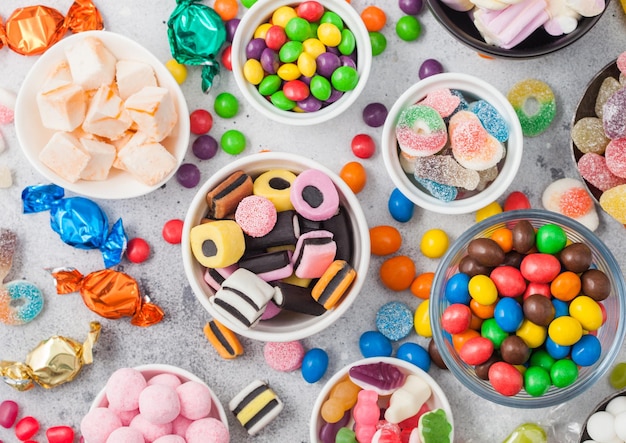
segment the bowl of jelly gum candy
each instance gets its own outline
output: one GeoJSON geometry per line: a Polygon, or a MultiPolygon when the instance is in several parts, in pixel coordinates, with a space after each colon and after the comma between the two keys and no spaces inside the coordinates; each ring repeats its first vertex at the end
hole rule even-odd
{"type": "Polygon", "coordinates": [[[454,425],[452,411],[446,395],[439,385],[429,374],[410,362],[392,357],[369,357],[348,364],[335,373],[326,383],[319,393],[312,410],[310,422],[310,441],[316,443],[334,442],[339,428],[354,429],[357,433],[357,441],[369,441],[376,428],[389,428],[390,436],[402,434],[408,436],[417,427],[417,433],[423,426],[417,426],[418,418],[426,412],[438,413],[435,416],[440,423],[433,426],[439,434],[439,439],[419,440],[414,441],[429,441],[450,442],[454,441],[454,425]],[[337,404],[338,412],[331,408],[329,402],[334,404],[335,399],[340,400],[337,404]],[[359,432],[367,434],[371,437],[359,439],[359,432]],[[369,424],[363,417],[369,416],[373,417],[369,424]],[[392,409],[383,415],[385,409],[392,409]],[[375,411],[367,414],[367,409],[375,411]],[[366,403],[373,404],[373,408],[366,403]],[[335,419],[340,415],[340,420],[335,419]]]}
{"type": "MultiPolygon", "coordinates": [[[[119,419],[124,427],[128,426],[133,417],[141,411],[136,408],[129,411],[122,411],[122,403],[130,408],[136,406],[132,402],[141,404],[140,395],[145,388],[154,384],[163,384],[175,390],[186,383],[193,381],[179,392],[181,411],[188,411],[184,413],[189,419],[180,414],[174,421],[180,420],[188,425],[193,421],[199,421],[203,419],[219,420],[224,426],[218,425],[220,434],[228,433],[228,420],[224,407],[215,392],[198,376],[182,368],[167,364],[144,364],[130,368],[119,368],[112,373],[104,386],[95,397],[86,416],[100,408],[110,409],[114,414],[107,414],[95,421],[100,421],[100,426],[92,427],[102,430],[108,428],[108,432],[112,431],[119,419]],[[195,397],[194,401],[187,401],[188,409],[183,405],[184,397],[195,397]],[[111,401],[106,393],[110,391],[111,401]]],[[[137,423],[137,429],[145,429],[146,421],[142,419],[142,423],[137,423]]],[[[90,420],[84,420],[87,427],[90,420]]],[[[160,396],[161,400],[170,396],[160,396]]],[[[163,425],[154,425],[164,429],[163,425]]],[[[178,426],[179,431],[184,428],[178,426]]]]}
{"type": "MultiPolygon", "coordinates": [[[[185,218],[182,239],[182,251],[185,273],[195,295],[202,306],[215,318],[238,335],[265,342],[285,342],[305,338],[325,329],[346,313],[357,297],[365,281],[370,259],[369,230],[365,216],[357,198],[344,181],[335,173],[321,164],[298,154],[268,151],[245,156],[229,164],[213,174],[200,188],[191,203],[185,218]],[[205,280],[206,267],[199,263],[194,254],[190,242],[190,231],[207,217],[208,208],[206,194],[237,171],[243,171],[254,181],[259,175],[271,170],[281,170],[298,175],[304,171],[318,171],[326,175],[334,185],[339,199],[339,212],[329,220],[338,220],[336,228],[327,227],[329,231],[336,232],[337,257],[344,256],[347,269],[353,269],[354,279],[346,285],[339,281],[332,279],[328,282],[346,289],[334,305],[324,309],[320,299],[312,306],[313,310],[296,308],[282,309],[278,315],[258,321],[250,326],[227,317],[218,310],[210,299],[216,292],[205,280]]],[[[308,290],[302,297],[310,302],[311,290],[320,279],[315,278],[296,281],[287,278],[293,285],[288,287],[297,291],[291,292],[283,286],[283,294],[297,295],[296,292],[308,290]]],[[[300,225],[297,229],[305,235],[305,224],[313,223],[309,221],[303,223],[300,215],[296,213],[299,223],[289,222],[290,230],[294,231],[294,225],[300,225]]],[[[270,281],[270,286],[274,291],[279,283],[270,281]]],[[[343,272],[336,272],[337,277],[342,278],[343,272]]],[[[259,237],[260,242],[264,243],[264,237],[259,237]]],[[[292,187],[287,185],[287,191],[292,187]]],[[[324,220],[322,226],[327,226],[324,220]]]]}
{"type": "Polygon", "coordinates": [[[608,247],[589,229],[569,217],[547,210],[530,209],[502,212],[473,225],[456,240],[442,259],[435,273],[429,307],[433,338],[445,363],[460,383],[476,394],[495,403],[515,408],[543,408],[563,403],[586,391],[605,375],[620,352],[626,330],[623,318],[626,307],[626,285],[618,263],[608,247]],[[477,316],[484,321],[470,328],[462,321],[453,326],[450,315],[456,310],[468,312],[458,318],[477,316]],[[500,229],[510,230],[513,242],[502,250],[493,233],[500,229]],[[529,365],[523,376],[514,364],[529,365]],[[565,292],[563,282],[572,283],[565,292]],[[464,344],[462,337],[470,339],[464,344]]]}
{"type": "MultiPolygon", "coordinates": [[[[262,115],[281,123],[301,126],[319,124],[330,120],[341,114],[355,102],[365,87],[371,70],[372,60],[371,42],[366,28],[358,13],[349,3],[342,0],[318,0],[314,2],[301,2],[289,0],[259,0],[243,16],[233,39],[232,48],[232,70],[237,85],[247,102],[262,115]],[[325,14],[329,13],[338,26],[335,30],[343,33],[339,44],[323,37],[302,39],[297,33],[286,32],[294,38],[286,37],[286,44],[275,50],[265,47],[261,54],[248,54],[248,47],[252,40],[265,33],[263,29],[277,11],[291,17],[301,3],[322,5],[325,14]],[[293,57],[286,56],[285,61],[280,61],[279,54],[292,44],[297,47],[295,54],[300,53],[296,60],[290,61],[293,57]],[[258,81],[252,80],[244,73],[244,68],[251,71],[259,71],[258,81]],[[294,91],[300,91],[293,95],[286,95],[295,99],[284,101],[285,85],[294,91]],[[269,71],[264,66],[267,57],[275,57],[273,68],[269,71]],[[272,87],[265,90],[265,82],[271,79],[279,81],[272,87]],[[263,92],[268,91],[265,96],[258,91],[261,85],[263,92]],[[279,101],[272,101],[271,96],[277,96],[279,101]],[[337,16],[341,19],[341,23],[335,21],[337,16]],[[310,87],[311,80],[316,87],[310,87]],[[262,77],[266,80],[259,84],[262,77]],[[272,75],[275,69],[278,75],[272,75]]],[[[307,17],[303,24],[317,30],[320,20],[314,12],[299,13],[298,18],[307,17]]],[[[285,23],[283,29],[289,29],[285,23]]]]}
{"type": "Polygon", "coordinates": [[[621,390],[611,394],[605,398],[590,412],[588,416],[582,424],[582,428],[580,434],[579,443],[584,443],[596,441],[601,442],[600,437],[614,437],[611,441],[616,443],[620,443],[625,441],[623,437],[626,426],[623,419],[626,417],[626,390],[621,390]],[[615,437],[615,431],[619,428],[621,436],[615,437]],[[592,435],[596,436],[596,440],[592,439],[592,435]],[[591,425],[591,429],[587,428],[591,425]]]}
{"type": "Polygon", "coordinates": [[[158,58],[134,40],[123,35],[107,31],[88,31],[73,35],[59,42],[42,54],[25,77],[17,97],[15,112],[16,133],[23,152],[33,167],[47,180],[82,196],[105,199],[121,199],[141,196],[160,188],[175,174],[187,151],[190,135],[189,113],[186,100],[179,85],[158,58]],[[138,131],[147,136],[134,138],[137,125],[128,120],[129,113],[125,108],[129,98],[144,96],[147,103],[152,103],[165,89],[168,93],[161,96],[163,114],[148,122],[154,129],[159,128],[160,134],[138,131]],[[104,86],[94,86],[100,77],[105,84],[115,83],[107,78],[119,70],[128,81],[120,89],[129,93],[136,87],[145,86],[144,92],[153,92],[152,85],[159,86],[158,95],[146,94],[123,96],[104,86]],[[101,70],[77,69],[72,73],[67,69],[72,63],[66,54],[70,51],[77,53],[72,60],[89,58],[101,70]],[[116,155],[116,150],[130,146],[133,139],[133,149],[127,151],[127,167],[116,155]],[[93,101],[87,104],[86,96],[98,95],[100,108],[93,101]],[[57,139],[56,151],[50,141],[54,136],[67,135],[57,139]],[[47,106],[41,106],[41,96],[50,96],[47,106]],[[123,66],[137,66],[134,73],[129,73],[129,69],[121,70],[123,66]],[[171,130],[165,138],[161,138],[165,133],[164,121],[171,130]],[[94,139],[87,150],[85,139],[94,139]],[[112,116],[112,109],[119,109],[119,115],[112,116]],[[151,160],[151,168],[145,167],[146,159],[151,160]],[[127,129],[120,134],[118,130],[126,125],[127,129]],[[146,150],[135,156],[139,147],[146,150]],[[48,147],[50,155],[41,156],[48,147]],[[84,117],[84,124],[80,125],[79,116],[84,117]],[[84,130],[88,119],[90,131],[84,130]],[[174,127],[169,125],[175,118],[174,127]]]}
{"type": "MultiPolygon", "coordinates": [[[[386,170],[396,187],[413,203],[425,209],[442,214],[463,214],[472,212],[484,207],[496,200],[503,194],[514,179],[520,166],[523,152],[523,135],[519,120],[513,108],[505,96],[489,83],[473,76],[461,73],[442,73],[420,80],[404,92],[393,105],[384,124],[381,142],[381,148],[386,170]],[[504,124],[498,128],[509,138],[501,143],[503,155],[494,167],[490,167],[484,172],[495,173],[490,177],[492,181],[476,186],[482,171],[469,171],[476,176],[475,189],[470,191],[456,185],[441,184],[445,177],[431,176],[427,182],[434,183],[435,188],[428,189],[416,179],[415,175],[407,171],[398,142],[397,128],[403,117],[403,112],[433,93],[437,94],[442,91],[449,91],[448,95],[460,92],[468,105],[489,103],[496,116],[492,121],[504,124]],[[454,192],[454,198],[448,198],[449,194],[448,189],[454,192]],[[443,197],[439,194],[439,188],[444,188],[443,197]]],[[[468,169],[460,165],[448,155],[439,155],[450,150],[449,136],[445,145],[438,153],[416,158],[421,161],[437,160],[446,157],[455,165],[457,169],[427,167],[425,178],[431,172],[443,172],[453,181],[468,175],[468,169]]],[[[419,121],[413,124],[414,132],[418,135],[421,131],[419,121]]],[[[444,137],[450,132],[445,124],[444,137]]]]}
{"type": "MultiPolygon", "coordinates": [[[[473,6],[470,0],[426,0],[431,11],[439,23],[458,41],[483,55],[499,58],[525,59],[543,56],[564,48],[572,44],[586,34],[597,23],[608,6],[610,0],[606,0],[604,9],[598,14],[596,9],[593,16],[583,16],[573,13],[578,19],[577,23],[572,21],[571,17],[563,18],[567,23],[568,30],[575,26],[571,32],[563,33],[556,31],[546,32],[546,25],[550,16],[543,8],[538,14],[541,25],[535,26],[535,30],[525,37],[527,28],[521,24],[517,27],[515,20],[519,21],[519,11],[511,15],[504,30],[521,29],[519,33],[510,40],[515,45],[508,48],[501,45],[487,43],[485,39],[474,23],[473,14],[481,8],[473,6]]],[[[541,0],[523,0],[527,3],[545,3],[541,0]]],[[[558,24],[558,18],[555,23],[557,28],[565,27],[558,24]]],[[[589,4],[597,4],[596,0],[589,0],[589,4]]]]}

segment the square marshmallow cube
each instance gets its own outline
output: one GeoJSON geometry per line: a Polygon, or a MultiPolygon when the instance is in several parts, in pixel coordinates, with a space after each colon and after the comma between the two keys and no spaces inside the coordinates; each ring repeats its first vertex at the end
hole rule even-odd
{"type": "Polygon", "coordinates": [[[177,118],[177,114],[174,101],[168,89],[162,87],[148,86],[143,88],[138,92],[130,96],[125,103],[125,107],[133,121],[136,123],[140,131],[145,133],[153,140],[160,142],[169,135],[176,124],[177,118]]]}
{"type": "Polygon", "coordinates": [[[176,166],[176,159],[164,146],[157,142],[147,142],[142,144],[135,144],[125,147],[118,152],[118,158],[122,163],[125,169],[148,186],[152,186],[158,183],[166,177],[176,166]]]}
{"type": "Polygon", "coordinates": [[[103,85],[110,85],[114,82],[115,76],[115,66],[117,61],[115,57],[98,38],[89,37],[66,49],[66,55],[72,76],[74,82],[80,85],[87,90],[96,89],[103,85]]]}
{"type": "Polygon", "coordinates": [[[90,159],[90,155],[83,150],[81,143],[76,137],[69,133],[63,132],[56,132],[45,146],[39,155],[39,160],[45,165],[62,178],[69,182],[73,183],[79,180],[82,172],[86,167],[90,159]]]}
{"type": "Polygon", "coordinates": [[[132,122],[129,115],[124,108],[122,100],[109,85],[102,85],[91,99],[82,127],[83,130],[89,133],[112,140],[122,137],[127,129],[131,126],[132,122]]]}
{"type": "Polygon", "coordinates": [[[125,100],[134,93],[139,92],[144,86],[157,86],[157,82],[154,71],[150,65],[143,62],[131,60],[119,60],[116,65],[116,82],[118,91],[121,98],[125,100]]]}
{"type": "Polygon", "coordinates": [[[81,171],[80,178],[87,180],[105,180],[108,176],[116,156],[116,150],[114,146],[108,143],[93,139],[85,138],[80,138],[80,141],[85,152],[86,152],[91,156],[87,166],[81,171]]]}

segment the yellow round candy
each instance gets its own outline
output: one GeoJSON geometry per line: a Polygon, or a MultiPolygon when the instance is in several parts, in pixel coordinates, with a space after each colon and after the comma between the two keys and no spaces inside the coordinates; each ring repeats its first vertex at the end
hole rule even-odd
{"type": "Polygon", "coordinates": [[[326,52],[326,46],[318,39],[311,38],[307,39],[303,43],[303,52],[310,54],[314,59],[318,57],[322,53],[326,52]]]}
{"type": "Polygon", "coordinates": [[[519,328],[516,330],[516,335],[522,339],[529,348],[537,348],[542,345],[545,341],[547,334],[546,328],[542,326],[536,324],[525,318],[519,328]]]}
{"type": "Polygon", "coordinates": [[[253,35],[255,39],[256,38],[262,38],[264,39],[266,35],[268,30],[272,25],[271,23],[263,23],[257,27],[253,35]]]}
{"type": "Polygon", "coordinates": [[[297,66],[302,75],[308,77],[312,77],[316,72],[316,62],[314,57],[310,54],[306,52],[302,52],[299,56],[297,60],[297,66]]]}
{"type": "Polygon", "coordinates": [[[331,23],[323,23],[319,25],[317,32],[318,39],[326,46],[334,47],[338,46],[341,41],[342,36],[340,31],[338,27],[331,23]]]}
{"type": "Polygon", "coordinates": [[[626,184],[622,184],[604,191],[600,198],[599,202],[602,208],[610,215],[621,223],[626,225],[626,184]]]}
{"type": "Polygon", "coordinates": [[[576,343],[582,337],[583,331],[581,323],[576,319],[570,316],[562,316],[553,320],[548,327],[548,336],[557,344],[563,346],[570,346],[576,343]]]}
{"type": "Polygon", "coordinates": [[[284,28],[289,20],[297,16],[297,14],[294,8],[289,6],[281,6],[275,10],[272,16],[271,20],[273,24],[284,28]]]}
{"type": "Polygon", "coordinates": [[[503,209],[497,201],[495,201],[480,209],[476,213],[475,220],[477,223],[499,213],[503,212],[503,209]]]}
{"type": "Polygon", "coordinates": [[[166,69],[170,72],[178,84],[182,84],[186,80],[187,76],[187,69],[185,65],[178,63],[175,59],[171,59],[165,63],[166,69]]]}
{"type": "Polygon", "coordinates": [[[570,302],[569,311],[570,316],[579,321],[585,331],[595,331],[603,324],[603,316],[601,307],[595,300],[587,296],[582,295],[575,298],[570,302]]]}
{"type": "Polygon", "coordinates": [[[449,240],[446,232],[440,229],[431,229],[426,231],[422,237],[420,244],[420,249],[423,255],[430,258],[438,258],[444,255],[448,248],[449,244],[449,240]]]}
{"type": "Polygon", "coordinates": [[[283,80],[288,81],[297,79],[302,75],[296,64],[292,63],[285,63],[279,67],[277,71],[277,75],[283,80]]]}
{"type": "Polygon", "coordinates": [[[417,334],[424,337],[432,337],[432,332],[429,314],[429,300],[427,299],[421,302],[418,306],[414,314],[414,328],[417,334]]]}
{"type": "Polygon", "coordinates": [[[497,300],[498,292],[494,282],[486,275],[479,274],[472,277],[468,284],[468,290],[471,297],[482,305],[491,305],[497,300]]]}
{"type": "Polygon", "coordinates": [[[243,74],[245,79],[250,83],[254,85],[258,85],[262,81],[264,77],[264,70],[259,60],[253,59],[248,59],[245,63],[243,67],[243,74]]]}

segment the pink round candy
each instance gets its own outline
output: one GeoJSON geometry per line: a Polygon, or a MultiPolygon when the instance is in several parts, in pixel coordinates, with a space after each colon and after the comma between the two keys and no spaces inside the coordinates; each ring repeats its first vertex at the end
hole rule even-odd
{"type": "Polygon", "coordinates": [[[142,373],[136,369],[130,368],[120,368],[111,375],[105,387],[106,396],[109,402],[109,406],[120,411],[128,411],[137,409],[139,406],[139,396],[143,389],[146,387],[147,383],[142,373]]]}
{"type": "Polygon", "coordinates": [[[209,442],[216,443],[229,443],[230,436],[227,428],[222,422],[214,418],[209,417],[194,421],[188,428],[185,436],[187,443],[205,443],[209,442]]]}
{"type": "Polygon", "coordinates": [[[124,426],[128,426],[134,417],[139,414],[139,409],[137,409],[130,411],[119,411],[109,406],[109,410],[110,409],[119,417],[122,422],[123,427],[124,426]]]}
{"type": "Polygon", "coordinates": [[[488,378],[494,389],[501,394],[507,396],[514,396],[523,388],[523,377],[519,370],[517,370],[512,364],[500,361],[492,364],[488,372],[488,378]]]}
{"type": "Polygon", "coordinates": [[[443,313],[441,319],[441,327],[447,332],[451,334],[461,333],[462,332],[469,328],[472,314],[470,308],[466,305],[459,303],[453,303],[446,308],[443,313]]]}
{"type": "Polygon", "coordinates": [[[161,437],[154,441],[153,443],[186,443],[185,439],[182,437],[178,435],[168,435],[161,437]]]}
{"type": "Polygon", "coordinates": [[[493,354],[494,348],[493,342],[487,338],[479,336],[467,340],[469,341],[464,343],[459,352],[459,357],[466,363],[470,365],[479,365],[486,362],[491,356],[493,354]]]}
{"type": "Polygon", "coordinates": [[[88,443],[106,443],[108,438],[112,432],[118,428],[122,427],[122,423],[120,419],[111,409],[104,407],[99,407],[91,410],[85,415],[81,421],[80,428],[81,433],[88,443]]]}
{"type": "Polygon", "coordinates": [[[530,282],[545,283],[549,283],[560,273],[561,265],[558,259],[554,256],[550,254],[536,253],[526,255],[520,264],[520,270],[525,279],[530,282]]]}
{"type": "Polygon", "coordinates": [[[611,140],[607,146],[606,145],[605,156],[606,164],[610,172],[611,172],[616,176],[622,178],[626,178],[626,139],[622,138],[621,139],[611,140]]]}
{"type": "Polygon", "coordinates": [[[510,266],[498,266],[490,273],[490,277],[497,289],[500,295],[506,297],[516,297],[523,294],[526,288],[526,282],[520,271],[516,267],[510,266]]]}
{"type": "Polygon", "coordinates": [[[237,206],[235,213],[235,220],[241,228],[243,232],[252,237],[261,237],[269,233],[273,228],[277,220],[277,210],[273,203],[268,199],[264,197],[256,195],[251,195],[242,199],[237,206]]]}
{"type": "Polygon", "coordinates": [[[278,371],[285,372],[295,371],[301,367],[304,356],[304,349],[302,345],[299,341],[292,341],[290,342],[269,342],[264,345],[264,357],[269,366],[278,371]]]}
{"type": "Polygon", "coordinates": [[[136,429],[124,426],[119,428],[118,428],[111,433],[105,443],[145,443],[144,437],[142,433],[136,429]]]}
{"type": "Polygon", "coordinates": [[[179,414],[181,410],[181,403],[176,390],[166,385],[155,384],[146,387],[141,393],[139,397],[139,407],[140,415],[153,424],[163,424],[172,422],[179,414]]]}
{"type": "Polygon", "coordinates": [[[188,428],[193,421],[181,415],[177,416],[172,422],[172,433],[179,436],[184,437],[188,428]]]}
{"type": "MultiPolygon", "coordinates": [[[[143,435],[146,441],[151,442],[165,435],[171,435],[173,426],[171,422],[163,424],[156,424],[152,423],[145,418],[142,414],[138,414],[140,415],[135,416],[131,422],[129,427],[139,430],[143,435]]],[[[91,442],[88,438],[88,442],[91,443],[91,442]]]]}
{"type": "Polygon", "coordinates": [[[162,373],[154,376],[147,381],[147,385],[162,384],[170,387],[175,389],[182,384],[181,380],[175,375],[170,373],[162,373]]]}
{"type": "Polygon", "coordinates": [[[212,407],[212,399],[210,390],[204,384],[194,381],[188,381],[179,386],[176,390],[180,403],[180,415],[191,420],[196,420],[206,417],[210,414],[212,407]]]}

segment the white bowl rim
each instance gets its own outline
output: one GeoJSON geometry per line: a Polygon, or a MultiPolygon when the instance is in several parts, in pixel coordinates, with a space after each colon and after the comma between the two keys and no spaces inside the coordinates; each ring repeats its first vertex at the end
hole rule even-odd
{"type": "Polygon", "coordinates": [[[345,92],[339,100],[313,113],[286,111],[277,108],[261,96],[255,86],[249,83],[243,76],[243,65],[245,61],[245,47],[253,34],[260,19],[264,20],[275,9],[280,6],[298,4],[303,0],[258,0],[244,15],[239,24],[232,43],[232,70],[237,86],[245,98],[258,112],[279,123],[300,126],[320,124],[338,116],[352,106],[361,93],[365,88],[371,69],[373,56],[368,32],[361,18],[354,8],[347,2],[343,0],[317,0],[328,9],[338,13],[347,24],[357,40],[357,71],[359,75],[359,81],[353,90],[345,92]]]}
{"type": "Polygon", "coordinates": [[[383,128],[382,139],[382,153],[385,166],[390,177],[396,187],[409,199],[415,204],[425,209],[442,214],[455,215],[473,212],[486,206],[499,198],[512,183],[521,164],[523,153],[523,135],[519,119],[512,106],[507,99],[499,90],[489,83],[471,75],[460,73],[443,73],[431,76],[419,81],[406,90],[396,101],[389,112],[383,128]],[[397,153],[397,144],[395,136],[396,119],[405,107],[422,99],[429,92],[443,88],[454,89],[469,93],[489,101],[506,120],[509,125],[509,138],[507,145],[505,162],[498,176],[486,189],[475,195],[467,198],[448,202],[444,202],[419,190],[408,178],[401,167],[397,153]],[[486,93],[490,97],[483,97],[486,93]]]}
{"type": "MultiPolygon", "coordinates": [[[[283,342],[303,339],[324,330],[345,314],[364,286],[370,260],[370,252],[369,231],[366,219],[357,197],[339,176],[327,167],[309,158],[288,152],[268,151],[248,155],[229,163],[211,176],[199,189],[190,204],[185,218],[181,242],[184,270],[195,296],[210,315],[216,318],[234,332],[248,338],[266,342],[283,342]],[[194,273],[194,268],[201,266],[194,257],[190,247],[189,231],[198,221],[195,213],[201,204],[205,204],[205,194],[231,173],[239,169],[246,170],[259,161],[302,165],[303,169],[318,169],[329,176],[346,200],[351,212],[352,223],[363,227],[360,232],[353,232],[353,236],[358,238],[360,244],[352,246],[360,253],[354,254],[359,260],[351,265],[357,272],[357,276],[349,289],[350,293],[342,299],[338,306],[317,317],[310,318],[312,324],[290,331],[273,331],[266,327],[267,321],[260,322],[257,326],[248,329],[222,318],[209,302],[204,290],[196,280],[194,273]]],[[[289,165],[282,167],[288,169],[289,165]]]]}

